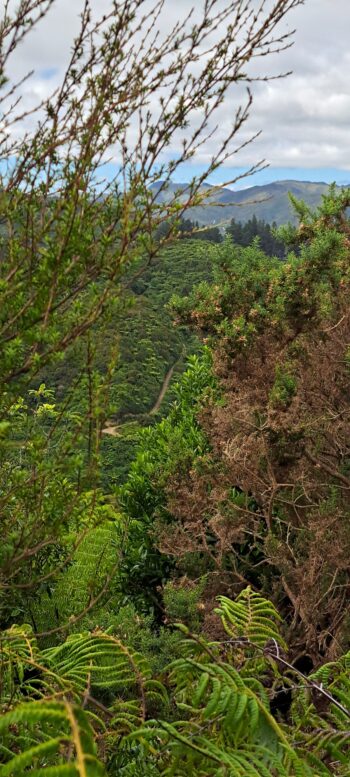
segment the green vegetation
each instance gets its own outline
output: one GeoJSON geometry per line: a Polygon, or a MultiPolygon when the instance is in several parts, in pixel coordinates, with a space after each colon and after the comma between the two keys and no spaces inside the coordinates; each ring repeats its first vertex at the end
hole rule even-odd
{"type": "MultiPolygon", "coordinates": [[[[174,382],[184,369],[187,356],[199,350],[199,340],[185,327],[175,327],[167,306],[172,295],[188,293],[196,283],[210,279],[214,256],[213,246],[208,242],[187,240],[169,246],[158,255],[153,265],[147,269],[129,286],[136,299],[125,317],[114,320],[113,325],[118,332],[120,346],[119,358],[110,386],[111,415],[116,425],[121,427],[118,431],[122,436],[103,443],[103,447],[108,449],[108,458],[112,459],[110,473],[113,478],[118,478],[118,466],[125,477],[131,457],[127,444],[136,437],[138,427],[152,423],[160,413],[165,414],[174,396],[173,389],[174,382]],[[171,382],[157,411],[156,404],[164,382],[171,370],[171,382]]],[[[109,338],[104,329],[103,336],[109,338]]]]}
{"type": "Polygon", "coordinates": [[[275,221],[270,225],[264,221],[257,218],[255,214],[243,224],[232,219],[230,224],[227,228],[226,233],[230,235],[234,243],[241,246],[246,247],[250,246],[255,238],[259,238],[259,245],[266,254],[270,256],[277,256],[284,259],[286,249],[284,243],[275,235],[277,226],[275,221]]]}
{"type": "MultiPolygon", "coordinates": [[[[264,253],[256,240],[247,248],[234,244],[229,234],[221,244],[182,240],[163,250],[154,269],[132,283],[137,305],[124,308],[136,328],[139,298],[171,329],[171,309],[182,327],[175,331],[177,346],[192,342],[188,327],[204,337],[207,346],[189,358],[188,366],[173,388],[165,418],[135,433],[138,448],[125,483],[115,492],[108,474],[104,482],[98,476],[98,455],[89,443],[94,438],[84,404],[84,385],[93,392],[95,413],[106,392],[113,395],[121,375],[133,385],[122,364],[109,376],[103,366],[102,334],[111,339],[109,319],[94,328],[84,347],[96,350],[96,364],[90,376],[89,368],[60,421],[66,391],[59,399],[43,383],[19,395],[3,392],[7,418],[1,428],[2,472],[11,489],[2,513],[7,540],[3,548],[1,675],[2,702],[0,775],[34,774],[111,775],[262,775],[284,777],[333,775],[345,777],[348,769],[350,700],[348,615],[341,598],[348,585],[348,387],[348,223],[344,215],[350,201],[349,191],[338,196],[331,190],[316,214],[296,202],[303,226],[282,231],[288,244],[298,246],[283,262],[264,253]],[[40,552],[32,559],[35,546],[19,554],[11,514],[12,509],[37,540],[40,552]],[[183,266],[192,268],[185,288],[183,266]],[[343,409],[335,427],[336,406],[343,409]]],[[[84,348],[74,349],[82,368],[84,348]]],[[[134,336],[135,329],[125,326],[124,337],[134,336]]],[[[64,370],[75,363],[67,353],[64,370]]]]}
{"type": "MultiPolygon", "coordinates": [[[[129,288],[133,296],[130,307],[122,316],[113,319],[113,327],[118,332],[120,355],[112,380],[110,392],[111,410],[117,421],[140,415],[149,415],[155,404],[164,379],[171,366],[176,366],[174,377],[182,372],[187,354],[199,349],[196,338],[184,328],[175,328],[167,306],[171,297],[175,293],[181,296],[191,292],[194,285],[210,279],[215,255],[213,246],[208,241],[188,241],[174,243],[162,250],[148,267],[137,278],[138,268],[134,268],[134,281],[131,277],[129,288]]],[[[108,342],[108,331],[104,329],[102,335],[108,342]]]]}
{"type": "MultiPolygon", "coordinates": [[[[350,662],[349,579],[350,402],[349,393],[350,190],[331,188],[316,211],[291,196],[298,222],[273,233],[267,223],[252,217],[244,227],[233,221],[225,236],[216,226],[201,235],[182,215],[204,205],[204,180],[227,158],[229,144],[248,115],[251,100],[238,108],[232,127],[202,179],[195,179],[178,200],[164,182],[203,145],[229,85],[242,85],[250,59],[277,49],[288,40],[275,26],[302,0],[282,0],[254,15],[254,2],[231,0],[221,12],[204,2],[202,22],[191,25],[188,17],[162,40],[155,32],[164,5],[156,3],[141,19],[142,0],[124,0],[98,21],[86,5],[66,76],[59,90],[43,104],[36,128],[20,140],[11,128],[30,117],[17,111],[16,84],[8,83],[0,139],[2,153],[0,212],[0,629],[0,777],[328,777],[349,777],[350,662]],[[122,162],[115,179],[95,188],[102,162],[116,151],[122,162]],[[183,131],[183,152],[165,165],[164,152],[183,131]],[[191,129],[191,118],[201,110],[204,123],[191,129]],[[148,106],[160,103],[156,123],[148,106]]],[[[7,3],[0,31],[1,87],[5,87],[7,62],[15,47],[51,7],[43,0],[21,3],[10,19],[7,3]]]]}
{"type": "MultiPolygon", "coordinates": [[[[337,196],[331,190],[319,211],[306,217],[303,205],[299,204],[304,226],[286,237],[300,242],[300,251],[288,255],[284,263],[266,256],[256,244],[247,248],[234,246],[229,238],[215,248],[214,282],[200,284],[188,299],[172,299],[177,315],[206,334],[207,348],[195,355],[174,389],[175,398],[165,419],[139,433],[139,447],[127,480],[118,493],[118,515],[113,505],[104,505],[101,529],[92,528],[74,553],[69,566],[56,575],[49,592],[37,593],[30,608],[36,631],[43,631],[38,643],[28,626],[16,626],[14,636],[22,669],[15,670],[21,680],[8,680],[20,706],[13,714],[3,715],[5,744],[13,759],[12,727],[23,733],[23,763],[34,765],[36,757],[59,769],[61,741],[75,742],[72,752],[81,752],[88,775],[89,762],[111,774],[198,775],[327,775],[346,776],[348,768],[349,672],[347,608],[340,610],[343,587],[347,587],[348,517],[346,449],[348,393],[347,336],[346,304],[349,279],[346,210],[350,193],[337,196]],[[322,363],[322,389],[328,397],[321,415],[315,399],[315,363],[322,363]],[[345,407],[334,439],[326,432],[335,416],[331,400],[345,407]],[[54,631],[70,617],[70,636],[66,642],[58,641],[54,631]],[[46,701],[53,682],[68,701],[46,701]],[[36,735],[35,723],[45,715],[53,724],[36,735]],[[44,697],[37,719],[30,700],[34,694],[44,697]],[[67,589],[74,593],[69,603],[64,599],[67,589]],[[339,465],[335,461],[333,445],[337,445],[339,465]],[[321,561],[319,548],[329,546],[321,561]],[[31,669],[40,664],[39,678],[31,669]],[[97,766],[102,751],[104,766],[97,766]]],[[[51,406],[43,392],[39,402],[51,406]]],[[[6,768],[13,769],[9,754],[6,768]]]]}
{"type": "MultiPolygon", "coordinates": [[[[116,341],[116,362],[109,380],[109,414],[104,428],[111,428],[112,434],[104,433],[101,445],[103,460],[103,487],[109,491],[114,484],[125,481],[133,457],[139,429],[155,422],[160,415],[166,414],[174,397],[174,384],[185,368],[187,357],[201,350],[199,340],[186,326],[175,327],[168,305],[171,296],[175,293],[181,296],[190,293],[194,285],[210,279],[215,258],[215,246],[208,241],[188,239],[165,246],[150,263],[144,267],[144,260],[134,266],[126,280],[126,287],[123,291],[121,310],[94,329],[95,346],[94,368],[102,374],[106,372],[109,355],[116,341]],[[167,385],[163,398],[161,394],[165,380],[167,385]]],[[[77,374],[85,369],[86,353],[83,348],[75,348],[55,370],[46,371],[39,375],[39,381],[49,381],[54,388],[58,397],[63,397],[77,374]]],[[[75,402],[80,409],[84,398],[81,391],[75,402]]]]}
{"type": "Polygon", "coordinates": [[[3,700],[17,701],[15,708],[6,712],[1,719],[2,742],[1,750],[6,759],[0,773],[10,775],[28,773],[54,775],[68,774],[105,775],[106,771],[98,757],[97,742],[103,748],[108,774],[149,775],[188,774],[192,777],[222,775],[306,776],[346,775],[348,766],[349,681],[348,676],[349,655],[306,678],[284,659],[285,644],[279,633],[279,616],[273,606],[247,588],[234,601],[222,596],[216,618],[227,634],[224,642],[211,642],[190,632],[182,625],[181,655],[163,672],[161,680],[153,678],[149,662],[137,652],[126,648],[117,637],[95,630],[93,634],[75,635],[58,647],[41,650],[28,627],[14,628],[3,634],[2,654],[3,700]],[[281,682],[286,689],[293,688],[294,701],[287,721],[271,714],[269,698],[272,688],[278,694],[281,682]],[[41,675],[29,675],[33,668],[39,666],[41,675]],[[23,700],[34,693],[37,701],[23,700]],[[67,748],[71,755],[67,771],[67,748]]]}

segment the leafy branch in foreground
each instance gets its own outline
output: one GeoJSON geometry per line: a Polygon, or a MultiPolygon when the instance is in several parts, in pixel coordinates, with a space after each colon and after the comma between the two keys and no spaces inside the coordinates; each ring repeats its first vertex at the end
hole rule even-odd
{"type": "Polygon", "coordinates": [[[0,508],[4,552],[1,561],[2,623],[7,627],[15,614],[25,620],[27,601],[73,556],[78,526],[100,524],[99,458],[101,435],[108,408],[109,387],[116,356],[114,352],[100,373],[96,368],[96,324],[122,308],[121,281],[133,264],[146,266],[163,245],[157,238],[157,227],[166,220],[173,225],[167,240],[176,234],[183,211],[203,200],[202,182],[240,145],[239,132],[248,117],[251,104],[249,60],[282,50],[290,44],[290,35],[279,28],[280,21],[302,0],[274,0],[272,7],[263,1],[259,13],[252,17],[253,2],[230,0],[223,10],[218,0],[204,0],[193,19],[189,13],[165,33],[167,2],[159,0],[147,5],[144,0],[113,1],[107,13],[97,18],[88,0],[82,3],[81,24],[64,74],[56,90],[38,106],[34,104],[26,111],[21,102],[24,86],[10,80],[11,65],[21,42],[51,10],[52,0],[23,0],[16,10],[6,2],[0,31],[0,375],[0,508]],[[239,98],[233,120],[225,135],[217,140],[216,151],[202,175],[191,182],[180,205],[176,196],[164,204],[151,184],[160,181],[162,192],[181,163],[188,162],[213,134],[217,112],[231,88],[246,83],[246,98],[239,98]],[[63,402],[48,401],[40,419],[27,393],[41,386],[43,371],[64,363],[65,354],[76,355],[75,347],[86,355],[69,384],[63,402]],[[113,159],[112,178],[105,179],[105,164],[113,159]],[[38,421],[34,432],[33,417],[38,421]]]}

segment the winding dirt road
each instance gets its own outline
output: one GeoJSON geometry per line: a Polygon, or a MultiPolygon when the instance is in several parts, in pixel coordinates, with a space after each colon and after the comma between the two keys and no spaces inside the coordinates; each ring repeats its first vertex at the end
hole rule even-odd
{"type": "Polygon", "coordinates": [[[174,365],[169,369],[165,377],[159,394],[156,402],[151,410],[150,409],[149,415],[155,415],[159,410],[164,399],[165,395],[167,391],[177,363],[177,360],[174,365]]]}
{"type": "MultiPolygon", "coordinates": [[[[175,369],[181,357],[169,368],[166,374],[157,399],[154,405],[148,414],[151,416],[156,414],[159,410],[161,406],[167,391],[175,369]]],[[[114,425],[112,421],[107,421],[105,428],[102,431],[103,434],[108,434],[114,437],[121,436],[121,432],[119,431],[124,424],[114,425]]]]}

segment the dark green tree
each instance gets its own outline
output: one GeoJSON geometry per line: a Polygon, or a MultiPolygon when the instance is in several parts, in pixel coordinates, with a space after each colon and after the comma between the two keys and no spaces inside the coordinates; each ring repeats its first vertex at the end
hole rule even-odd
{"type": "Polygon", "coordinates": [[[275,222],[271,225],[253,215],[253,217],[244,223],[238,222],[232,219],[230,225],[227,229],[226,232],[231,238],[235,244],[245,247],[250,246],[255,238],[259,238],[259,244],[264,252],[269,256],[276,256],[280,258],[284,258],[286,253],[286,248],[284,243],[276,234],[277,228],[275,222]]]}

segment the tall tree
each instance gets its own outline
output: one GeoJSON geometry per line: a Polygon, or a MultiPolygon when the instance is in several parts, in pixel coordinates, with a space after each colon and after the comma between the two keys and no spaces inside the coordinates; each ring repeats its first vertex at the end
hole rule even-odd
{"type": "Polygon", "coordinates": [[[280,258],[284,257],[286,252],[285,243],[275,234],[276,226],[275,222],[271,225],[253,215],[253,217],[244,223],[238,222],[232,219],[230,224],[226,231],[235,244],[245,247],[249,246],[255,238],[259,238],[259,244],[264,252],[270,256],[276,256],[280,258]]]}

